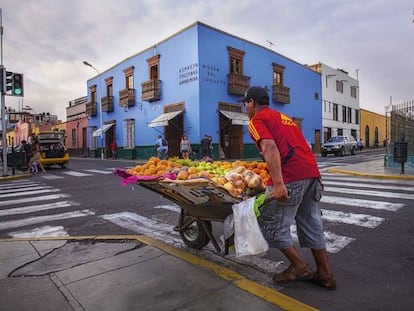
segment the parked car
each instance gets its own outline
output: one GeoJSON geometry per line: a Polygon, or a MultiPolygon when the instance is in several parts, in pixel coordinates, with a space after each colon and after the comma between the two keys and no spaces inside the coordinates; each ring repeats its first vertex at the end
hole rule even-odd
{"type": "Polygon", "coordinates": [[[356,153],[357,147],[357,143],[356,139],[352,136],[334,136],[329,139],[326,143],[322,144],[321,150],[321,154],[324,158],[325,157],[329,154],[335,154],[335,156],[343,156],[347,153],[353,155],[356,153]]]}
{"type": "Polygon", "coordinates": [[[48,132],[40,132],[37,137],[38,142],[39,141],[41,152],[41,157],[40,162],[46,167],[53,165],[58,165],[64,168],[68,165],[70,158],[69,152],[68,151],[64,144],[65,136],[64,132],[60,131],[52,131],[48,132]]]}

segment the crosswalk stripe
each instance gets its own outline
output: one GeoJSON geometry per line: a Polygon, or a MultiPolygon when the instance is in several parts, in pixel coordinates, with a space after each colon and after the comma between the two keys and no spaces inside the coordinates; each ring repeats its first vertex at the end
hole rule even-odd
{"type": "Polygon", "coordinates": [[[374,209],[381,210],[391,211],[395,212],[406,204],[399,203],[394,203],[383,201],[379,201],[359,199],[350,198],[342,197],[336,197],[323,195],[321,201],[322,203],[331,204],[342,205],[353,206],[357,207],[374,209]]]}
{"type": "Polygon", "coordinates": [[[47,174],[40,176],[44,179],[51,180],[61,179],[65,178],[63,176],[55,175],[48,173],[47,174]]]}
{"type": "MultiPolygon", "coordinates": [[[[336,253],[343,249],[344,248],[356,239],[351,237],[343,236],[338,235],[328,231],[324,231],[324,233],[326,248],[327,252],[332,253],[336,253]]],[[[291,234],[293,239],[297,242],[298,242],[298,238],[297,234],[296,225],[292,225],[290,228],[291,234]]]]}
{"type": "Polygon", "coordinates": [[[3,198],[13,197],[18,196],[22,196],[31,195],[31,196],[43,193],[57,192],[61,190],[57,189],[45,189],[43,190],[28,191],[17,193],[12,193],[4,194],[0,195],[0,199],[3,198]]]}
{"type": "Polygon", "coordinates": [[[324,235],[325,239],[326,247],[327,252],[332,253],[336,253],[340,251],[352,242],[356,240],[355,238],[345,236],[341,236],[328,231],[324,231],[324,235]]]}
{"type": "Polygon", "coordinates": [[[156,209],[163,209],[178,213],[182,212],[181,211],[181,207],[174,205],[158,205],[153,207],[156,209]]]}
{"type": "Polygon", "coordinates": [[[100,217],[119,226],[141,234],[147,235],[154,238],[179,247],[183,247],[183,242],[176,232],[173,230],[173,226],[164,223],[160,223],[148,218],[135,213],[127,212],[120,212],[122,213],[107,214],[100,217]]]}
{"type": "Polygon", "coordinates": [[[16,193],[29,190],[30,191],[38,190],[43,189],[50,189],[54,187],[48,186],[29,186],[29,187],[13,189],[4,189],[0,190],[0,194],[15,193],[16,193]]]}
{"type": "Polygon", "coordinates": [[[14,183],[0,184],[0,190],[11,189],[27,187],[30,187],[34,185],[39,185],[39,183],[30,182],[26,182],[24,183],[14,183]]]}
{"type": "Polygon", "coordinates": [[[78,206],[79,204],[75,202],[65,201],[58,201],[60,202],[56,202],[45,204],[34,205],[22,207],[6,209],[4,210],[0,210],[0,216],[4,216],[21,214],[37,212],[52,209],[67,207],[72,206],[78,206]]]}
{"type": "Polygon", "coordinates": [[[324,186],[325,185],[339,186],[358,187],[366,188],[383,189],[390,190],[405,191],[409,191],[414,192],[414,187],[410,187],[398,186],[387,185],[373,184],[362,183],[354,182],[332,181],[323,181],[324,186]]]}
{"type": "Polygon", "coordinates": [[[65,171],[61,173],[64,174],[72,176],[79,177],[92,176],[92,174],[89,174],[76,171],[65,171]]]}
{"type": "Polygon", "coordinates": [[[84,170],[87,172],[101,174],[112,174],[112,171],[101,170],[93,169],[87,169],[89,170],[84,170]]]}
{"type": "Polygon", "coordinates": [[[46,195],[42,196],[25,198],[21,199],[16,199],[4,201],[0,201],[0,206],[5,206],[21,204],[29,203],[34,202],[51,200],[58,199],[66,198],[70,196],[68,194],[60,193],[61,194],[46,195]]]}
{"type": "Polygon", "coordinates": [[[34,224],[47,222],[50,221],[63,220],[65,219],[81,217],[94,215],[96,213],[88,209],[84,210],[76,211],[62,213],[58,214],[43,216],[39,216],[33,217],[17,220],[6,221],[0,222],[0,230],[3,230],[13,228],[21,227],[34,224]]]}
{"type": "Polygon", "coordinates": [[[370,228],[374,228],[381,224],[385,219],[380,217],[373,216],[365,214],[347,213],[339,211],[330,210],[322,209],[322,218],[330,222],[338,223],[342,223],[360,226],[370,228]]]}
{"type": "Polygon", "coordinates": [[[368,190],[353,189],[338,187],[339,188],[333,187],[324,187],[325,192],[339,192],[342,194],[364,195],[369,196],[374,196],[391,198],[406,199],[413,200],[414,198],[414,194],[395,193],[389,192],[378,191],[368,190]]]}
{"type": "Polygon", "coordinates": [[[54,237],[62,237],[69,236],[69,235],[63,226],[44,226],[42,227],[41,227],[25,231],[20,231],[12,232],[7,235],[11,236],[13,238],[39,238],[51,236],[54,237]]]}

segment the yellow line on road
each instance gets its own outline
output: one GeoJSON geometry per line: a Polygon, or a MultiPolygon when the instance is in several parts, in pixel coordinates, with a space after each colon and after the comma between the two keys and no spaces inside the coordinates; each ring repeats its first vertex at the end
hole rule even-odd
{"type": "Polygon", "coordinates": [[[358,172],[354,171],[335,168],[329,168],[326,172],[332,173],[347,174],[345,175],[361,176],[374,178],[383,179],[407,180],[414,180],[414,176],[410,175],[400,175],[380,174],[370,173],[358,172]]]}

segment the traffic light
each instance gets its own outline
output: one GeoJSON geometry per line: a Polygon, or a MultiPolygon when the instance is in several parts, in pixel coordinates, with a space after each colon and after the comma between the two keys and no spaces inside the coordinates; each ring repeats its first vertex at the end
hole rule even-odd
{"type": "MultiPolygon", "coordinates": [[[[12,95],[15,96],[23,96],[24,92],[23,91],[23,74],[19,73],[13,73],[12,80],[12,95]]],[[[7,78],[6,79],[7,81],[7,78]]]]}

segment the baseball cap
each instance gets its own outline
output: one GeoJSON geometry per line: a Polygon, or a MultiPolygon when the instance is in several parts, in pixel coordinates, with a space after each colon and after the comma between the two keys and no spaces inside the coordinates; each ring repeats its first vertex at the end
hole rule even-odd
{"type": "Polygon", "coordinates": [[[238,100],[240,102],[245,102],[251,99],[253,99],[260,105],[268,105],[269,103],[269,97],[267,92],[265,88],[258,86],[251,86],[245,93],[243,97],[238,100]]]}

